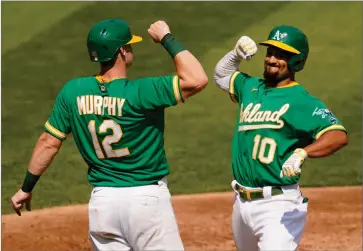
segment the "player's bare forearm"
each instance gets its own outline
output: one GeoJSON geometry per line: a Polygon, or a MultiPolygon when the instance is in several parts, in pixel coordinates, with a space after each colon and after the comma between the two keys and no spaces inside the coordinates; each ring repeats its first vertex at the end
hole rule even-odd
{"type": "Polygon", "coordinates": [[[174,58],[175,65],[177,74],[180,78],[180,86],[184,97],[187,98],[196,94],[203,90],[207,86],[208,82],[208,78],[201,64],[189,51],[185,50],[177,54],[174,58]]]}
{"type": "Polygon", "coordinates": [[[208,83],[208,78],[202,66],[198,60],[184,47],[180,44],[170,32],[169,26],[163,21],[158,21],[153,23],[148,30],[148,32],[151,36],[153,38],[154,42],[161,43],[168,52],[172,57],[175,63],[177,74],[180,78],[180,88],[185,99],[196,94],[204,89],[208,83]]]}
{"type": "Polygon", "coordinates": [[[343,147],[348,144],[348,138],[347,134],[343,131],[333,130],[334,131],[329,131],[325,133],[313,143],[304,148],[304,149],[307,153],[309,158],[319,158],[328,156],[334,153],[343,147]]]}
{"type": "Polygon", "coordinates": [[[53,160],[60,148],[62,144],[62,141],[54,137],[48,133],[44,132],[39,138],[36,144],[32,154],[31,159],[29,163],[28,171],[35,175],[42,175],[46,170],[53,160]]]}
{"type": "Polygon", "coordinates": [[[30,204],[32,196],[32,190],[40,177],[46,170],[51,163],[60,148],[62,144],[62,141],[45,132],[39,137],[39,138],[34,148],[29,164],[28,171],[25,178],[22,188],[11,198],[13,208],[18,215],[21,216],[20,210],[22,209],[24,204],[29,212],[31,208],[30,204]]]}

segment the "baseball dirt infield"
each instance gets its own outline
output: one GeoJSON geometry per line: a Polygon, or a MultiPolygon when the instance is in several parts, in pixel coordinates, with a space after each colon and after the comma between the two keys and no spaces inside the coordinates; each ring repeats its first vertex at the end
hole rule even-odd
{"type": "MultiPolygon", "coordinates": [[[[362,250],[362,187],[326,187],[322,188],[302,188],[304,196],[309,198],[309,209],[307,226],[300,247],[299,251],[338,250],[362,250]]],[[[2,216],[2,250],[91,250],[87,235],[88,226],[87,211],[87,205],[59,207],[23,213],[21,218],[15,214],[2,216]]],[[[206,194],[173,196],[173,202],[183,240],[186,250],[235,250],[231,229],[231,214],[233,199],[233,192],[206,194]]]]}

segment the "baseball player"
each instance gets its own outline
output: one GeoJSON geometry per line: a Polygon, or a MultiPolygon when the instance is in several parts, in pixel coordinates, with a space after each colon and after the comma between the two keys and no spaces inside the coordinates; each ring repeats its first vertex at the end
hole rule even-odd
{"type": "Polygon", "coordinates": [[[226,54],[216,65],[214,75],[216,85],[229,94],[233,102],[239,104],[239,112],[232,145],[232,167],[234,179],[232,183],[232,187],[236,193],[232,217],[232,224],[233,234],[237,250],[251,251],[260,250],[295,250],[300,242],[306,221],[307,207],[307,198],[303,197],[299,189],[299,180],[303,163],[308,158],[321,158],[332,154],[348,143],[346,130],[332,112],[328,110],[322,101],[308,93],[304,87],[296,80],[295,73],[302,70],[307,59],[309,51],[308,39],[302,31],[294,27],[283,25],[274,28],[270,33],[267,40],[259,44],[267,46],[267,52],[265,57],[263,78],[255,77],[239,71],[241,59],[250,60],[257,51],[256,43],[250,37],[244,36],[239,39],[234,49],[226,54]]]}
{"type": "Polygon", "coordinates": [[[143,41],[141,37],[132,35],[128,24],[119,18],[100,22],[93,26],[89,32],[87,40],[88,51],[91,61],[100,63],[100,73],[94,76],[75,78],[66,83],[57,96],[53,110],[45,126],[45,131],[40,137],[35,147],[22,188],[12,198],[13,209],[20,215],[20,211],[24,204],[30,210],[31,193],[36,183],[49,166],[68,134],[72,133],[80,153],[88,166],[88,181],[94,187],[89,203],[89,236],[94,250],[184,250],[171,202],[171,196],[168,189],[166,177],[170,172],[164,149],[164,109],[182,103],[205,88],[208,82],[206,74],[200,63],[170,32],[168,25],[163,21],[158,21],[152,24],[148,31],[154,42],[161,43],[173,59],[176,67],[176,75],[143,78],[132,80],[128,79],[127,69],[133,62],[132,44],[143,41]]]}

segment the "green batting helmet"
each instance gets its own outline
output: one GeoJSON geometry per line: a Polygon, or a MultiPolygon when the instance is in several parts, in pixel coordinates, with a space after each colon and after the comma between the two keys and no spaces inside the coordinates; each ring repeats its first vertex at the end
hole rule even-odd
{"type": "Polygon", "coordinates": [[[288,62],[288,66],[291,71],[296,72],[302,70],[306,61],[308,56],[309,50],[308,40],[305,34],[300,30],[294,27],[285,25],[281,25],[274,28],[270,33],[267,40],[263,42],[259,43],[259,44],[267,46],[274,46],[286,51],[290,52],[294,54],[288,62]]]}
{"type": "Polygon", "coordinates": [[[132,35],[129,25],[121,19],[108,19],[100,22],[94,25],[91,29],[88,34],[87,43],[88,51],[91,61],[96,62],[105,62],[113,60],[121,46],[128,44],[136,43],[142,41],[142,38],[138,36],[132,35]]]}

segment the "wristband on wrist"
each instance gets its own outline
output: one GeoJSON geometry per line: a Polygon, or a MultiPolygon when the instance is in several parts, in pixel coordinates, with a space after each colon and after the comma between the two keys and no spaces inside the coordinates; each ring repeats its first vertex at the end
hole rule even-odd
{"type": "Polygon", "coordinates": [[[162,38],[160,42],[162,45],[170,55],[173,58],[179,53],[182,51],[187,50],[183,45],[181,45],[171,33],[168,33],[162,38]]]}
{"type": "Polygon", "coordinates": [[[21,190],[24,192],[30,193],[32,191],[40,177],[42,176],[40,175],[35,175],[27,171],[21,190]]]}

